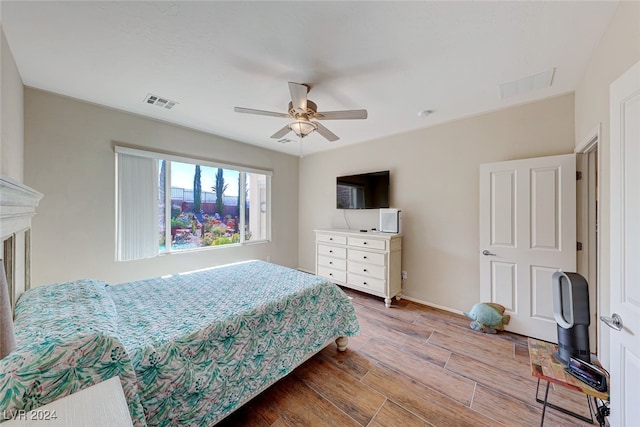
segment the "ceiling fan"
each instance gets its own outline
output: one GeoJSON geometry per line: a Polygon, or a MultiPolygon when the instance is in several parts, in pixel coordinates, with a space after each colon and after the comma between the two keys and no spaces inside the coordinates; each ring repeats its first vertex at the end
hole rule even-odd
{"type": "Polygon", "coordinates": [[[357,110],[349,110],[318,112],[316,104],[307,98],[307,94],[311,88],[308,85],[291,82],[288,83],[291,97],[291,101],[288,106],[288,113],[282,113],[238,107],[233,108],[235,112],[295,119],[272,135],[271,138],[280,139],[293,130],[301,139],[307,136],[312,132],[316,131],[325,138],[330,141],[336,141],[340,138],[316,120],[332,120],[363,119],[367,119],[367,110],[363,109],[357,110]]]}

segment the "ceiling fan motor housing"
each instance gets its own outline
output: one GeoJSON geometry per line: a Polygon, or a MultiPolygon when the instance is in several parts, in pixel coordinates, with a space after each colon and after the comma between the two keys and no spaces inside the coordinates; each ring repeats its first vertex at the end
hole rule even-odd
{"type": "Polygon", "coordinates": [[[307,109],[305,114],[299,112],[293,107],[293,103],[289,101],[288,107],[288,111],[291,116],[297,119],[302,117],[298,117],[307,115],[307,119],[314,117],[317,111],[317,106],[312,100],[307,100],[307,109]]]}

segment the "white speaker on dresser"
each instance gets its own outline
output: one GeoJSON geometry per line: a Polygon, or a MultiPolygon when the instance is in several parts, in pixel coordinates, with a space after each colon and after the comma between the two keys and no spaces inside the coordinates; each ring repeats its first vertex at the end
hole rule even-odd
{"type": "Polygon", "coordinates": [[[401,233],[401,210],[397,209],[380,209],[380,221],[379,230],[380,232],[395,233],[401,233]]]}

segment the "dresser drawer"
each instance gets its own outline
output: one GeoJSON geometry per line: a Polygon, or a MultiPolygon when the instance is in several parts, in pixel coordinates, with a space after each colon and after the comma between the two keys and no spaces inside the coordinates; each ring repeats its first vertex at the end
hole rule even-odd
{"type": "Polygon", "coordinates": [[[318,265],[335,269],[346,270],[347,261],[344,259],[335,258],[324,256],[318,256],[318,265]]]}
{"type": "Polygon", "coordinates": [[[348,245],[351,246],[381,250],[386,250],[386,242],[385,240],[369,238],[349,237],[348,241],[348,245]]]}
{"type": "Polygon", "coordinates": [[[342,235],[334,234],[317,234],[316,238],[318,242],[325,242],[339,244],[346,244],[347,242],[347,237],[342,235]]]}
{"type": "Polygon", "coordinates": [[[348,267],[348,272],[356,274],[379,279],[385,280],[386,276],[386,269],[384,266],[380,266],[371,264],[358,263],[354,262],[349,262],[348,267]]]}
{"type": "Polygon", "coordinates": [[[385,281],[383,280],[359,275],[351,273],[348,273],[348,284],[351,285],[381,293],[385,293],[385,281]]]}
{"type": "Polygon", "coordinates": [[[386,255],[383,253],[377,253],[364,251],[353,249],[348,249],[347,257],[349,261],[361,262],[379,265],[384,266],[385,264],[386,255]]]}
{"type": "Polygon", "coordinates": [[[346,282],[346,275],[347,275],[346,271],[327,267],[321,266],[317,266],[317,275],[328,279],[337,281],[342,282],[346,282]]]}
{"type": "Polygon", "coordinates": [[[347,249],[343,247],[338,247],[318,244],[317,249],[318,255],[323,256],[333,257],[337,258],[346,259],[347,253],[347,249]]]}

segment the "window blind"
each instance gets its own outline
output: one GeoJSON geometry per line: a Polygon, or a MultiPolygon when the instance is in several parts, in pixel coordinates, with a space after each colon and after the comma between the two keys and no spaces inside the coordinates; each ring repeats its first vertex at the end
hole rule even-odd
{"type": "Polygon", "coordinates": [[[117,260],[122,261],[152,257],[158,255],[159,247],[159,235],[158,224],[152,220],[158,217],[158,161],[151,158],[119,153],[117,153],[117,260]]]}

